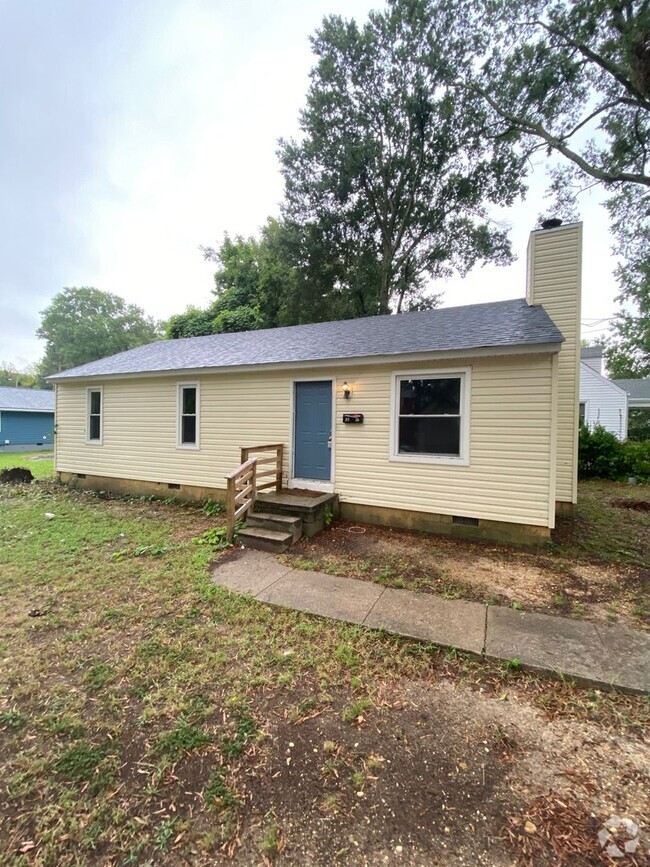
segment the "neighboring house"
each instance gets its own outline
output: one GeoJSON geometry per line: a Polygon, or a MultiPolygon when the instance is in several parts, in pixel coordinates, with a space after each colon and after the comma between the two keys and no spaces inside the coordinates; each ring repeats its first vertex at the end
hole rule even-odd
{"type": "Polygon", "coordinates": [[[41,449],[52,449],[54,441],[54,391],[46,390],[0,386],[0,451],[12,452],[41,449]]]}
{"type": "Polygon", "coordinates": [[[582,224],[573,224],[533,231],[529,244],[526,298],[430,311],[158,342],[56,374],[56,466],[60,479],[88,487],[138,493],[224,498],[225,475],[240,465],[240,448],[279,443],[284,445],[283,483],[289,487],[337,493],[343,518],[409,528],[530,541],[548,538],[557,510],[570,510],[577,499],[577,462],[582,224]]]}
{"type": "Polygon", "coordinates": [[[612,381],[627,393],[628,397],[628,409],[650,408],[650,379],[617,379],[612,381]]]}
{"type": "Polygon", "coordinates": [[[603,350],[601,346],[584,347],[581,351],[580,378],[580,420],[592,430],[599,425],[612,433],[621,441],[627,438],[628,402],[627,392],[618,384],[602,375],[603,365],[603,350]]]}

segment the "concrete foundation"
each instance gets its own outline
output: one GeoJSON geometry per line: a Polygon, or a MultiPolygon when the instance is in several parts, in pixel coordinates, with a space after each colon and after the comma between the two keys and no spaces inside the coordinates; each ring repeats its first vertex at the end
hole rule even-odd
{"type": "Polygon", "coordinates": [[[532,545],[542,545],[550,539],[550,531],[549,527],[495,521],[480,519],[477,527],[454,522],[451,515],[421,512],[400,509],[349,503],[341,501],[340,506],[340,515],[343,520],[449,535],[469,539],[503,542],[509,544],[532,545]]]}
{"type": "Polygon", "coordinates": [[[226,490],[218,488],[211,487],[148,481],[94,475],[63,472],[58,472],[57,477],[61,483],[86,490],[101,490],[113,493],[138,497],[143,496],[153,496],[165,498],[174,496],[181,500],[200,501],[207,499],[224,502],[226,497],[226,490]]]}

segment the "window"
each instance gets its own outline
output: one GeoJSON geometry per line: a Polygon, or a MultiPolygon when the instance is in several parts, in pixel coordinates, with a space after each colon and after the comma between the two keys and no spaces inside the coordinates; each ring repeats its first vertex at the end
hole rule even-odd
{"type": "Polygon", "coordinates": [[[195,383],[178,385],[178,447],[199,449],[199,386],[195,383]]]}
{"type": "Polygon", "coordinates": [[[408,461],[468,464],[468,423],[467,388],[469,371],[435,373],[395,375],[393,397],[393,427],[391,459],[408,461]]]}
{"type": "Polygon", "coordinates": [[[102,440],[102,430],[103,394],[101,388],[88,389],[87,396],[88,415],[87,430],[87,441],[91,443],[101,444],[102,440]]]}
{"type": "Polygon", "coordinates": [[[586,418],[586,401],[579,401],[579,425],[584,427],[586,418]]]}

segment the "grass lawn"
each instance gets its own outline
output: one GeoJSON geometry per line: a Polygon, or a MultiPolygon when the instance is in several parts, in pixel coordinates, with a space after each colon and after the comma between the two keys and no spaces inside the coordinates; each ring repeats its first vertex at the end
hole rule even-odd
{"type": "Polygon", "coordinates": [[[515,664],[499,666],[377,632],[272,608],[222,590],[210,581],[210,563],[221,554],[203,536],[223,521],[213,510],[169,502],[111,499],[39,482],[27,487],[0,487],[0,865],[178,865],[295,863],[320,865],[431,864],[542,865],[603,863],[596,833],[611,814],[647,821],[650,751],[643,737],[650,719],[644,698],[584,689],[520,672],[515,664]]]}
{"type": "Polygon", "coordinates": [[[283,559],[295,567],[364,579],[387,586],[435,593],[446,598],[462,598],[585,619],[616,622],[638,629],[650,629],[650,485],[637,486],[608,482],[582,482],[579,487],[579,500],[574,517],[560,517],[551,543],[540,549],[470,542],[446,537],[339,522],[333,526],[332,532],[301,540],[283,559]]]}
{"type": "Polygon", "coordinates": [[[38,452],[30,453],[26,452],[14,453],[0,452],[0,471],[7,468],[20,467],[27,467],[35,478],[44,480],[54,478],[54,461],[52,452],[38,452]]]}

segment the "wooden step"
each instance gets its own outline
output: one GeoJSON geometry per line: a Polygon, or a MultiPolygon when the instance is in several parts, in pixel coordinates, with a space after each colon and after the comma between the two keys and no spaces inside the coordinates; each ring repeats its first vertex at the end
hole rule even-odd
{"type": "Polygon", "coordinates": [[[244,547],[276,553],[282,553],[288,550],[293,541],[293,533],[284,531],[251,526],[238,531],[237,538],[244,547]]]}
{"type": "Polygon", "coordinates": [[[302,535],[302,518],[289,515],[277,514],[262,512],[249,512],[247,519],[247,527],[258,527],[292,534],[292,542],[294,543],[298,541],[302,535]]]}

